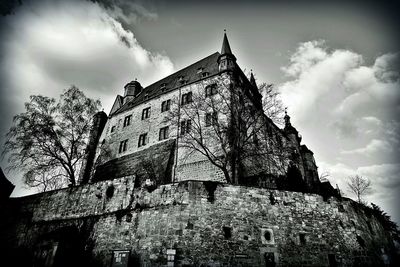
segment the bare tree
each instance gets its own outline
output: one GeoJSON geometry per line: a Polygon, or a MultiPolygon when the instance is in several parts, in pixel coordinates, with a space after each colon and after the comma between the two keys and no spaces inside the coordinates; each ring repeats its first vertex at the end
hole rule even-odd
{"type": "Polygon", "coordinates": [[[30,102],[25,103],[25,112],[19,114],[14,117],[13,124],[6,136],[6,140],[2,154],[4,156],[8,155],[9,170],[17,170],[23,172],[25,183],[30,186],[38,187],[42,190],[54,189],[65,185],[67,181],[73,187],[76,183],[76,179],[84,154],[87,142],[93,114],[100,108],[100,101],[87,98],[77,87],[73,86],[61,95],[57,104],[55,99],[39,95],[34,95],[30,97],[30,102]]]}
{"type": "Polygon", "coordinates": [[[201,84],[199,90],[189,95],[185,94],[179,99],[173,99],[179,108],[171,110],[166,119],[178,128],[178,135],[179,149],[184,149],[186,153],[185,157],[189,158],[194,152],[202,155],[212,164],[222,171],[227,182],[236,184],[245,164],[251,162],[259,164],[261,168],[269,168],[268,172],[271,168],[283,170],[282,159],[285,155],[283,151],[283,146],[274,145],[270,142],[280,143],[277,139],[271,138],[272,130],[265,127],[268,119],[262,109],[254,104],[250,98],[252,97],[247,88],[236,86],[234,81],[226,77],[220,77],[201,84]],[[264,141],[269,139],[270,143],[264,141]]]}
{"type": "Polygon", "coordinates": [[[350,176],[349,178],[349,182],[347,182],[347,185],[350,192],[356,195],[357,199],[357,200],[360,204],[364,204],[363,196],[368,193],[371,189],[371,183],[368,179],[358,175],[354,175],[356,176],[350,176]]]}
{"type": "Polygon", "coordinates": [[[260,92],[263,97],[263,109],[268,118],[269,118],[277,125],[282,127],[284,123],[284,115],[285,109],[282,101],[280,97],[280,93],[277,89],[273,84],[268,84],[264,82],[258,85],[258,88],[260,92]]]}

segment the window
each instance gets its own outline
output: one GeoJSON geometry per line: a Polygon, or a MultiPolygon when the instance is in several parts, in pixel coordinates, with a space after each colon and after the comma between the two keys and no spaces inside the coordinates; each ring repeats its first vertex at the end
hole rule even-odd
{"type": "Polygon", "coordinates": [[[217,94],[217,85],[216,83],[212,83],[214,84],[207,85],[205,89],[205,91],[206,97],[211,96],[217,94]]]}
{"type": "Polygon", "coordinates": [[[231,227],[228,227],[224,226],[223,229],[225,239],[229,239],[233,236],[232,235],[231,227]]]}
{"type": "Polygon", "coordinates": [[[209,73],[207,72],[203,72],[202,75],[203,78],[205,78],[209,76],[209,73]]]}
{"type": "Polygon", "coordinates": [[[192,97],[192,92],[188,92],[188,93],[182,95],[181,101],[181,105],[183,105],[193,102],[192,97]]]}
{"type": "Polygon", "coordinates": [[[273,230],[271,229],[261,229],[261,238],[262,244],[274,244],[275,242],[273,234],[273,230]]]}
{"type": "Polygon", "coordinates": [[[150,107],[143,109],[142,114],[142,120],[146,119],[150,117],[150,107]]]}
{"type": "Polygon", "coordinates": [[[337,263],[336,259],[335,254],[328,254],[329,267],[337,267],[337,263]]]}
{"type": "Polygon", "coordinates": [[[357,235],[356,238],[356,239],[358,243],[361,248],[365,248],[365,242],[363,238],[361,236],[357,235]]]}
{"type": "Polygon", "coordinates": [[[111,133],[115,131],[116,126],[112,126],[111,129],[111,133]]]}
{"type": "Polygon", "coordinates": [[[167,100],[162,102],[161,107],[161,112],[164,112],[170,110],[170,104],[171,100],[169,99],[167,100]]]}
{"type": "Polygon", "coordinates": [[[182,121],[181,121],[180,125],[181,129],[180,131],[181,135],[185,135],[185,134],[190,132],[191,128],[191,120],[184,120],[182,121]]]}
{"type": "Polygon", "coordinates": [[[166,127],[160,128],[159,135],[159,139],[160,141],[168,138],[169,136],[169,128],[167,125],[166,127]]]}
{"type": "Polygon", "coordinates": [[[299,236],[300,244],[304,245],[305,243],[306,245],[306,237],[305,233],[300,233],[299,236]]]}
{"type": "Polygon", "coordinates": [[[127,149],[127,145],[128,139],[121,141],[119,147],[119,153],[125,152],[127,149]]]}
{"type": "Polygon", "coordinates": [[[145,146],[147,143],[147,133],[143,133],[145,134],[142,134],[139,136],[138,147],[145,146]]]}
{"type": "Polygon", "coordinates": [[[166,90],[166,83],[162,83],[160,87],[163,92],[166,90]]]}
{"type": "Polygon", "coordinates": [[[265,231],[264,233],[264,237],[266,241],[271,241],[271,232],[269,231],[265,231]]]}
{"type": "Polygon", "coordinates": [[[205,124],[206,127],[208,127],[214,124],[218,121],[218,116],[217,112],[212,112],[214,113],[206,113],[205,124]]]}
{"type": "Polygon", "coordinates": [[[132,115],[128,115],[130,116],[126,116],[124,120],[123,127],[129,126],[131,122],[132,115]]]}

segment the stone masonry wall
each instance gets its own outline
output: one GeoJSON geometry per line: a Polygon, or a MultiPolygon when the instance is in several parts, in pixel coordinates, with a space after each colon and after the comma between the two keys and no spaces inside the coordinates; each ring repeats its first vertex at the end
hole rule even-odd
{"type": "Polygon", "coordinates": [[[90,249],[88,256],[99,266],[110,266],[112,250],[131,250],[130,261],[142,266],[167,266],[167,249],[176,249],[175,266],[266,266],[266,261],[274,261],[279,266],[330,266],[329,259],[335,259],[337,266],[351,266],[359,264],[373,266],[381,264],[381,250],[390,251],[391,241],[375,217],[369,215],[352,201],[347,199],[340,201],[332,197],[326,201],[319,195],[236,186],[206,182],[189,181],[161,186],[150,192],[143,188],[134,188],[134,181],[131,176],[69,189],[60,190],[18,199],[11,199],[9,205],[13,206],[14,225],[12,230],[2,228],[3,232],[11,232],[15,234],[14,240],[10,239],[8,247],[27,247],[34,250],[40,237],[66,225],[77,227],[84,238],[90,249]]]}

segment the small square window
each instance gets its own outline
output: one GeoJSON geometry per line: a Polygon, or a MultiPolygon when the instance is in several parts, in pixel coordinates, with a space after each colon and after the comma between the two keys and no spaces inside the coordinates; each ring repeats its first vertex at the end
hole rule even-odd
{"type": "Polygon", "coordinates": [[[145,146],[147,143],[147,133],[143,133],[145,134],[142,134],[139,136],[138,147],[145,146]]]}
{"type": "Polygon", "coordinates": [[[162,83],[160,87],[163,93],[167,88],[166,87],[167,84],[166,83],[162,83]]]}
{"type": "Polygon", "coordinates": [[[132,115],[129,115],[125,117],[124,120],[123,127],[129,126],[131,122],[132,115]]]}
{"type": "Polygon", "coordinates": [[[146,119],[150,117],[150,107],[143,109],[142,114],[142,120],[146,119]]]}
{"type": "Polygon", "coordinates": [[[206,127],[208,127],[212,125],[215,125],[217,123],[218,119],[218,113],[216,112],[212,112],[214,113],[206,113],[205,124],[206,127]]]}
{"type": "Polygon", "coordinates": [[[127,149],[127,145],[128,139],[121,141],[119,147],[119,153],[125,152],[127,149]]]}
{"type": "Polygon", "coordinates": [[[115,131],[116,127],[117,126],[112,126],[111,129],[111,133],[113,133],[115,131]]]}
{"type": "Polygon", "coordinates": [[[203,72],[202,75],[203,78],[205,78],[209,76],[209,73],[207,72],[203,72]]]}
{"type": "Polygon", "coordinates": [[[169,99],[167,100],[162,102],[161,107],[161,112],[164,112],[170,110],[170,104],[171,100],[169,99]]]}
{"type": "Polygon", "coordinates": [[[160,141],[163,140],[167,139],[169,136],[169,128],[167,125],[166,127],[160,128],[159,135],[159,139],[160,141]]]}
{"type": "Polygon", "coordinates": [[[212,83],[214,84],[207,85],[205,89],[205,91],[206,97],[207,97],[217,94],[217,85],[216,83],[212,83]]]}
{"type": "Polygon", "coordinates": [[[192,92],[188,92],[188,93],[183,94],[181,98],[181,105],[186,105],[184,104],[192,103],[193,101],[192,96],[192,92]]]}

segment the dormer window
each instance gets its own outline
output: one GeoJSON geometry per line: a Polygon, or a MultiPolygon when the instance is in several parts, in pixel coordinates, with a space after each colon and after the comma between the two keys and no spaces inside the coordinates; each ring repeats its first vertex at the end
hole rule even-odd
{"type": "Polygon", "coordinates": [[[183,76],[179,76],[178,79],[178,81],[182,84],[186,84],[187,83],[187,79],[186,81],[183,76]]]}

